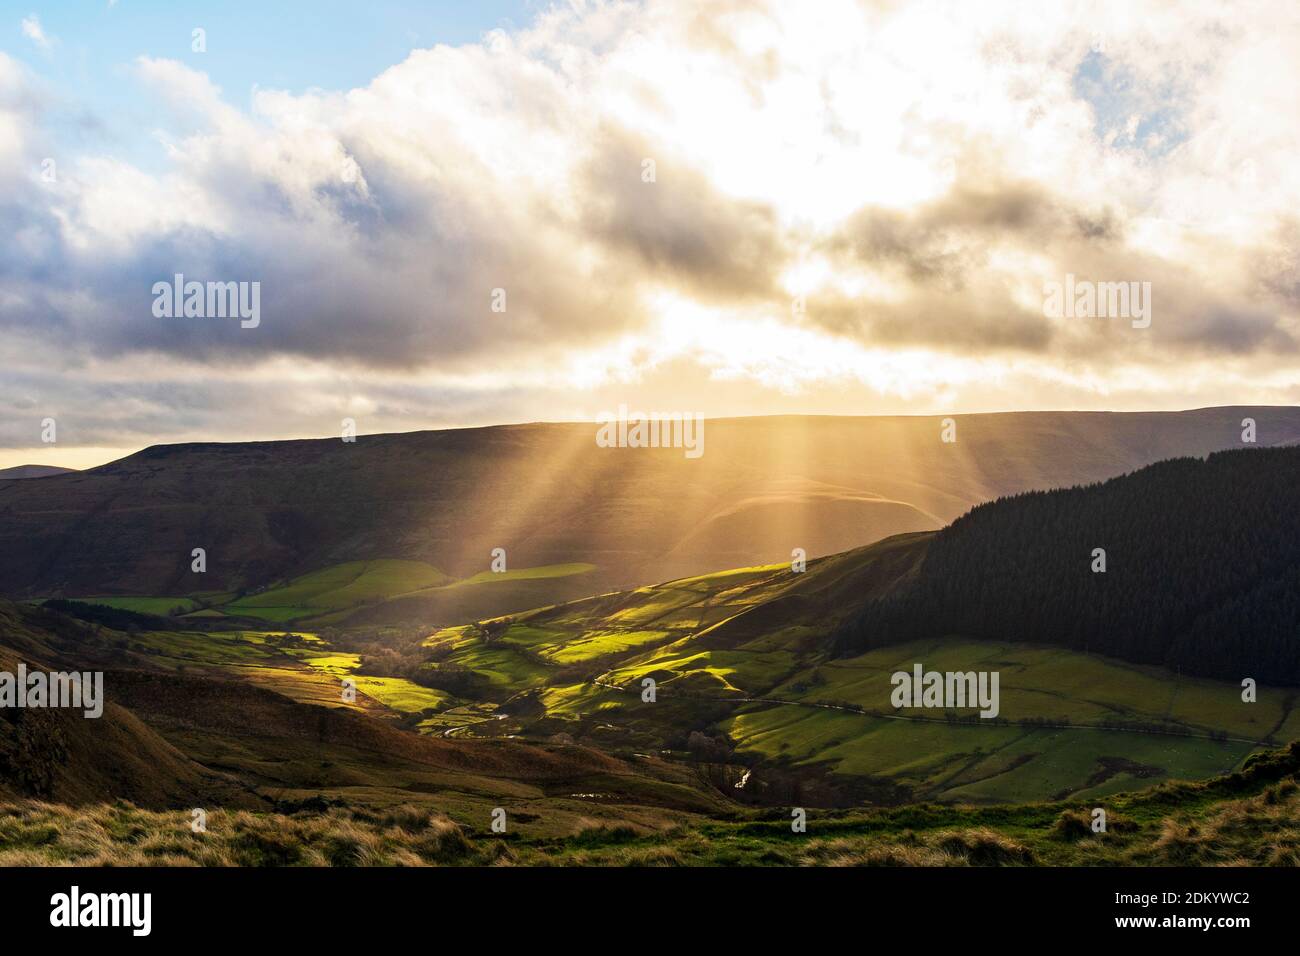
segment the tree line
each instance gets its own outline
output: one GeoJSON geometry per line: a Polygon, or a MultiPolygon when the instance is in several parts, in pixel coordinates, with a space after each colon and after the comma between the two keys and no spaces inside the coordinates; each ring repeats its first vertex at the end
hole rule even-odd
{"type": "Polygon", "coordinates": [[[1061,490],[1023,493],[977,506],[931,539],[917,575],[884,597],[871,600],[835,634],[836,652],[851,655],[885,644],[950,635],[1055,645],[1232,681],[1248,677],[1267,683],[1300,685],[1300,447],[1219,452],[1208,457],[1171,459],[1105,482],[1061,490]]]}

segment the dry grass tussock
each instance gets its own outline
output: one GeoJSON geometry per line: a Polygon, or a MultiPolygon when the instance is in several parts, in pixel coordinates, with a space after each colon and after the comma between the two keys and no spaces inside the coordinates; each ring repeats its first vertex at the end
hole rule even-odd
{"type": "Polygon", "coordinates": [[[189,811],[150,812],[124,802],[78,808],[35,801],[21,801],[0,806],[0,865],[171,866],[416,866],[494,861],[499,852],[486,847],[482,861],[462,829],[450,819],[406,806],[376,813],[334,811],[322,814],[283,814],[214,810],[208,813],[205,832],[194,832],[189,811]]]}

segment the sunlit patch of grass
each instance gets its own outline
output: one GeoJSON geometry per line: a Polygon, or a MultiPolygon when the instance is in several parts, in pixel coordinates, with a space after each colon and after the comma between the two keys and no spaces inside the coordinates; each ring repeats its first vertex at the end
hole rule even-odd
{"type": "Polygon", "coordinates": [[[362,655],[345,652],[320,653],[302,656],[302,662],[314,669],[339,680],[350,677],[355,683],[355,690],[394,710],[404,713],[419,713],[447,708],[459,702],[452,694],[433,688],[425,687],[403,678],[362,675],[356,673],[362,655]]]}
{"type": "Polygon", "coordinates": [[[447,692],[422,686],[401,678],[356,676],[357,690],[393,709],[405,713],[420,713],[430,710],[440,710],[456,703],[456,698],[447,692]]]}
{"type": "Polygon", "coordinates": [[[571,641],[539,648],[539,652],[548,659],[561,664],[573,663],[613,654],[629,652],[645,645],[663,641],[673,636],[672,632],[659,630],[624,631],[620,629],[586,632],[571,641]]]}
{"type": "Polygon", "coordinates": [[[515,581],[565,577],[587,573],[596,569],[596,565],[582,562],[574,562],[508,570],[500,572],[486,571],[478,573],[468,578],[455,582],[455,586],[467,586],[515,581]]]}
{"type": "Polygon", "coordinates": [[[394,559],[347,562],[318,570],[258,593],[241,597],[222,608],[229,613],[282,621],[347,609],[430,587],[443,585],[453,580],[441,571],[423,562],[394,559]]]}

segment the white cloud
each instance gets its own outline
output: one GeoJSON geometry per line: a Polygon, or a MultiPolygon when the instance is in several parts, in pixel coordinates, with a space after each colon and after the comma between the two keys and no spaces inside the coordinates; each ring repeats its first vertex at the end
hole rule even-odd
{"type": "Polygon", "coordinates": [[[52,39],[46,35],[38,16],[34,13],[22,19],[21,28],[24,35],[43,51],[49,51],[52,47],[52,39]]]}
{"type": "MultiPolygon", "coordinates": [[[[930,411],[938,400],[968,407],[1204,403],[1212,387],[1204,368],[1222,368],[1219,401],[1296,400],[1287,379],[1300,329],[1296,208],[1300,208],[1299,121],[1286,96],[1300,85],[1300,27],[1283,6],[1147,2],[1027,8],[1021,4],[676,2],[551,9],[528,31],[492,34],[481,44],[419,50],[357,90],[298,93],[256,89],[246,111],[202,74],[177,61],[141,58],[136,74],[190,120],[192,132],[162,140],[169,164],[158,174],[92,155],[60,162],[60,190],[14,192],[23,210],[24,245],[5,251],[10,298],[28,311],[0,313],[0,333],[15,352],[41,356],[45,336],[88,365],[61,374],[95,376],[121,364],[166,382],[159,352],[204,383],[205,421],[221,419],[222,383],[236,370],[274,376],[286,361],[311,365],[322,393],[332,380],[355,399],[391,386],[429,395],[467,416],[534,417],[573,407],[572,390],[681,388],[727,412],[789,409],[930,411]],[[178,271],[200,278],[262,281],[264,323],[255,335],[224,326],[158,322],[147,309],[149,285],[178,271]],[[1150,331],[1047,320],[1035,306],[1036,290],[1069,272],[1102,280],[1152,280],[1157,311],[1150,331]],[[495,287],[508,289],[507,313],[489,311],[495,287]],[[655,183],[641,181],[645,158],[655,160],[655,183]]],[[[0,124],[24,144],[38,140],[29,115],[0,106],[0,124]]]]}

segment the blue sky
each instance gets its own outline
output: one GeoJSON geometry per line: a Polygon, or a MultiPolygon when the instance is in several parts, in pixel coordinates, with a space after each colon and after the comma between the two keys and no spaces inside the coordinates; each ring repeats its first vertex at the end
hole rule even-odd
{"type": "Polygon", "coordinates": [[[231,104],[245,108],[255,87],[301,92],[314,87],[337,90],[363,86],[383,70],[404,60],[412,49],[475,42],[490,30],[522,28],[550,4],[543,0],[375,0],[360,4],[343,0],[228,0],[178,3],[159,0],[90,0],[50,3],[1,0],[0,49],[26,65],[39,78],[51,100],[48,119],[60,145],[81,153],[87,148],[152,169],[164,162],[158,142],[140,132],[176,121],[131,71],[137,56],[176,59],[208,74],[231,104]],[[44,46],[24,33],[23,21],[35,16],[48,43],[44,46]],[[192,52],[191,36],[196,26],[206,30],[207,52],[192,52]]]}
{"type": "Polygon", "coordinates": [[[1104,141],[1109,135],[1120,143],[1130,145],[1154,157],[1163,156],[1187,139],[1187,131],[1182,128],[1179,108],[1180,92],[1170,84],[1143,84],[1121,65],[1113,62],[1103,52],[1092,51],[1081,61],[1072,78],[1072,89],[1079,98],[1089,103],[1094,111],[1096,136],[1104,141]]]}

